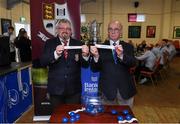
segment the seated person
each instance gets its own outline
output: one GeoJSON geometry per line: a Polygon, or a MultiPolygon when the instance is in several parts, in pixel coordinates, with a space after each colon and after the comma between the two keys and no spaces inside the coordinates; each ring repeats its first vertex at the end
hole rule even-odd
{"type": "MultiPolygon", "coordinates": [[[[143,55],[136,57],[136,59],[144,62],[144,65],[139,65],[136,69],[135,75],[137,76],[137,80],[140,74],[141,69],[142,70],[153,71],[154,66],[156,61],[156,57],[152,51],[151,52],[151,47],[147,47],[149,46],[145,47],[145,51],[143,55]]],[[[145,79],[145,78],[140,81],[141,84],[145,82],[147,79],[145,79]]]]}
{"type": "Polygon", "coordinates": [[[169,61],[172,61],[173,57],[175,56],[177,52],[174,45],[173,44],[171,40],[170,39],[167,43],[167,47],[169,54],[169,59],[168,57],[169,61]]]}
{"type": "Polygon", "coordinates": [[[161,56],[160,64],[160,68],[163,68],[164,65],[168,59],[169,55],[169,53],[166,43],[167,42],[163,40],[159,42],[160,48],[159,47],[160,58],[161,56]]]}
{"type": "Polygon", "coordinates": [[[128,43],[132,45],[134,48],[134,44],[132,40],[128,40],[128,43]]]}
{"type": "Polygon", "coordinates": [[[147,45],[145,40],[143,40],[137,47],[137,52],[143,52],[146,46],[147,45]]]}
{"type": "Polygon", "coordinates": [[[156,57],[159,57],[160,55],[160,47],[158,43],[156,44],[155,45],[152,49],[151,51],[153,52],[156,57]]]}

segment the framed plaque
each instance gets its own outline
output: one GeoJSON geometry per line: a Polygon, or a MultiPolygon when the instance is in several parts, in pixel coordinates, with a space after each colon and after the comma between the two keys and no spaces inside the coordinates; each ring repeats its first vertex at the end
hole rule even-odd
{"type": "Polygon", "coordinates": [[[180,39],[180,26],[174,26],[173,37],[174,38],[176,39],[180,39]]]}
{"type": "Polygon", "coordinates": [[[1,26],[2,34],[6,32],[8,32],[8,27],[11,26],[11,20],[9,19],[3,19],[2,17],[1,22],[1,26]]]}
{"type": "Polygon", "coordinates": [[[141,26],[129,26],[128,29],[128,38],[140,38],[141,36],[141,26]]]}
{"type": "Polygon", "coordinates": [[[155,38],[156,30],[156,26],[147,26],[146,33],[146,37],[149,38],[155,38]]]}

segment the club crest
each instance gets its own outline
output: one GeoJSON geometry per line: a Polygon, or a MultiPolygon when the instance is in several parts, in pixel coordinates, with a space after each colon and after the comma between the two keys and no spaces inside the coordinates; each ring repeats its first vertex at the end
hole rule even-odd
{"type": "Polygon", "coordinates": [[[70,19],[69,17],[69,13],[67,7],[67,3],[62,4],[52,3],[48,4],[50,3],[43,3],[42,9],[43,25],[45,30],[52,35],[56,36],[57,32],[56,34],[56,25],[59,19],[65,18],[70,19]]]}

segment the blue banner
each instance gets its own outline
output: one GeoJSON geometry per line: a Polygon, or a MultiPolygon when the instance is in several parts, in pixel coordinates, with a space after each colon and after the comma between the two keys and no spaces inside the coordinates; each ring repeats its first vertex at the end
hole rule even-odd
{"type": "Polygon", "coordinates": [[[32,84],[30,83],[31,81],[30,72],[29,68],[25,69],[21,69],[23,70],[18,69],[17,71],[14,71],[4,75],[0,76],[0,123],[13,123],[29,108],[32,104],[32,84]]]}
{"type": "Polygon", "coordinates": [[[98,88],[99,76],[99,72],[95,72],[97,73],[91,71],[90,67],[88,68],[81,68],[81,74],[82,90],[82,96],[87,95],[92,96],[96,96],[98,92],[98,88]]]}
{"type": "Polygon", "coordinates": [[[7,108],[7,91],[5,85],[5,81],[6,81],[5,77],[1,76],[0,77],[0,123],[5,123],[6,122],[7,108]]]}
{"type": "Polygon", "coordinates": [[[22,88],[22,92],[21,90],[22,95],[21,108],[24,110],[22,111],[26,111],[32,104],[32,89],[31,74],[31,68],[27,68],[22,70],[21,71],[21,76],[22,88]]]}
{"type": "Polygon", "coordinates": [[[13,73],[9,73],[7,76],[6,82],[5,82],[6,84],[8,101],[7,114],[7,122],[9,123],[13,123],[23,112],[22,108],[20,102],[21,104],[21,98],[22,96],[21,91],[22,89],[20,84],[18,80],[19,80],[17,72],[11,72],[13,73]]]}

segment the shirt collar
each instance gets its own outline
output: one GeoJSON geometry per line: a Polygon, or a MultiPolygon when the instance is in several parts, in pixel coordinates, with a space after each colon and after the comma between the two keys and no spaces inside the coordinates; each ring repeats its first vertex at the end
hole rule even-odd
{"type": "MultiPolygon", "coordinates": [[[[60,40],[63,45],[64,45],[64,40],[63,39],[59,37],[60,40]]],[[[68,44],[69,46],[70,38],[67,40],[66,39],[67,42],[67,46],[68,44]]]]}
{"type": "MultiPolygon", "coordinates": [[[[114,41],[112,40],[110,40],[110,45],[113,45],[114,41]]],[[[116,45],[119,45],[119,41],[120,42],[118,39],[116,42],[115,40],[116,45]]]]}

